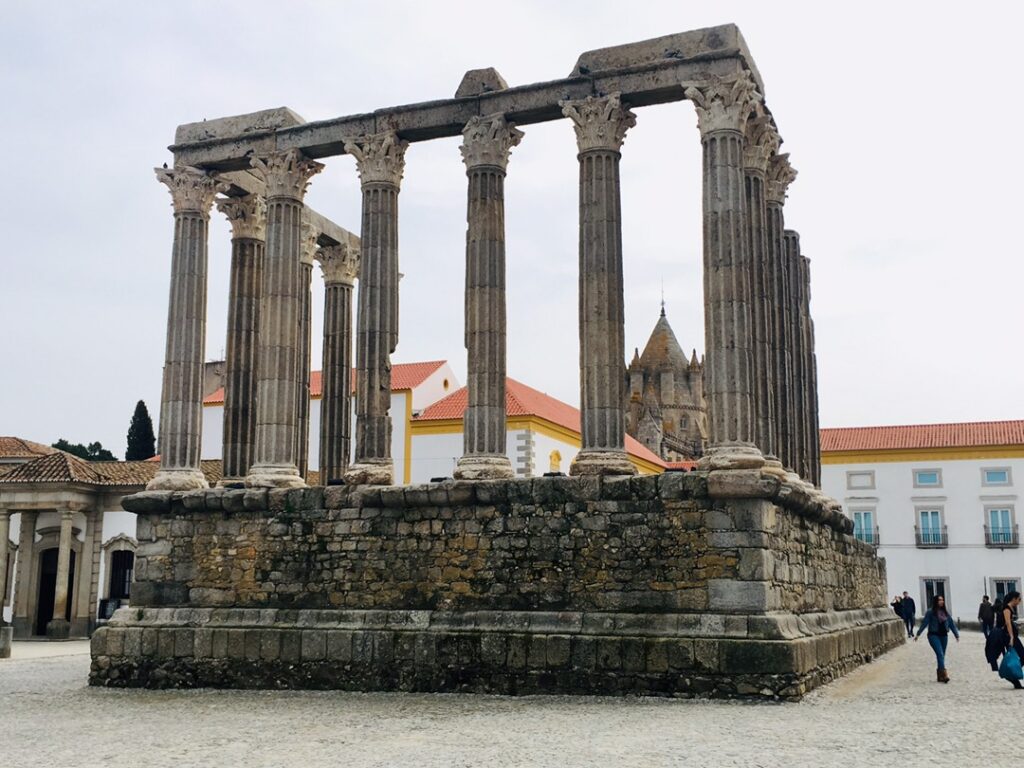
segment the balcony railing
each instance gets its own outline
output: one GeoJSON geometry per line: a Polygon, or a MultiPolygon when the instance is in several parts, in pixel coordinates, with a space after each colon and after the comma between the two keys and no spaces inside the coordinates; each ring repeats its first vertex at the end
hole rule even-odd
{"type": "Polygon", "coordinates": [[[947,526],[944,525],[939,528],[921,528],[915,525],[915,540],[917,548],[947,548],[949,545],[947,526]]]}
{"type": "Polygon", "coordinates": [[[868,528],[855,528],[854,533],[855,538],[863,542],[871,545],[877,547],[879,546],[879,531],[878,526],[872,529],[868,528]]]}
{"type": "Polygon", "coordinates": [[[985,543],[987,548],[1016,548],[1020,546],[1019,541],[1018,526],[1015,524],[1011,526],[991,527],[986,525],[984,528],[985,532],[985,543]]]}

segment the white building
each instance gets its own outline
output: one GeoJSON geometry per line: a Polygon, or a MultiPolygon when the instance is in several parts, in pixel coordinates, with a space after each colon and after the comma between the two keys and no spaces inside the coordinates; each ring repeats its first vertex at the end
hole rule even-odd
{"type": "Polygon", "coordinates": [[[944,594],[955,616],[973,621],[983,593],[994,599],[1008,591],[1021,589],[1024,566],[1016,517],[1024,475],[1024,420],[1014,421],[821,430],[823,492],[841,501],[847,514],[854,520],[856,536],[875,545],[886,560],[890,595],[908,591],[917,601],[919,616],[934,594],[944,594]]]}

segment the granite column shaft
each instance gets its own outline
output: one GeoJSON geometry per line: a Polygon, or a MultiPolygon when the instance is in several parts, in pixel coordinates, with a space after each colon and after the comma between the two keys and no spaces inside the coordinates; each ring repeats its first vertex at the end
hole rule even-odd
{"type": "Polygon", "coordinates": [[[61,511],[57,572],[54,597],[53,617],[46,627],[47,637],[65,638],[69,636],[70,624],[66,617],[69,599],[68,584],[70,573],[71,540],[72,534],[73,510],[67,509],[61,511]]]}
{"type": "Polygon", "coordinates": [[[296,433],[297,444],[296,449],[299,474],[305,480],[308,472],[309,446],[310,399],[312,311],[312,273],[317,244],[318,233],[307,224],[304,224],[301,263],[299,322],[299,346],[298,363],[296,372],[298,391],[297,413],[298,423],[296,433]]]}
{"type": "Polygon", "coordinates": [[[791,374],[790,407],[792,415],[791,453],[794,471],[805,480],[808,472],[807,461],[808,452],[807,439],[807,363],[804,347],[804,330],[802,326],[801,309],[804,297],[799,236],[794,230],[785,230],[789,301],[787,308],[788,337],[791,341],[792,370],[791,374]]]}
{"type": "Polygon", "coordinates": [[[7,579],[7,565],[9,553],[9,534],[10,512],[7,510],[0,510],[0,626],[5,626],[3,615],[3,606],[6,601],[7,579]]]}

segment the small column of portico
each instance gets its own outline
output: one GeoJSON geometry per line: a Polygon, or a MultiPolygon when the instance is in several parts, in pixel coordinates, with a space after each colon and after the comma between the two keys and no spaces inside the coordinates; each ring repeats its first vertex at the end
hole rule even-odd
{"type": "Polygon", "coordinates": [[[253,462],[256,424],[257,344],[263,283],[263,267],[266,233],[266,201],[261,195],[251,194],[242,197],[222,198],[217,201],[217,207],[228,219],[232,227],[232,249],[227,328],[223,430],[223,479],[220,484],[243,482],[253,462]]]}
{"type": "Polygon", "coordinates": [[[789,161],[789,154],[775,154],[769,160],[767,171],[766,206],[767,214],[767,256],[766,275],[769,279],[770,311],[771,377],[774,385],[773,398],[775,421],[775,442],[778,458],[786,469],[794,468],[791,437],[794,427],[791,398],[792,384],[792,341],[787,320],[790,295],[786,255],[784,205],[787,189],[797,175],[789,161]]]}
{"type": "Polygon", "coordinates": [[[203,373],[205,348],[207,281],[207,242],[209,214],[215,194],[226,187],[199,169],[184,167],[171,169],[155,168],[157,179],[170,188],[175,214],[175,231],[172,256],[165,362],[163,373],[159,434],[160,469],[146,487],[150,490],[191,490],[209,487],[200,467],[202,423],[203,373]]]}
{"type": "Polygon", "coordinates": [[[755,441],[751,316],[752,275],[745,220],[744,137],[746,122],[760,98],[750,74],[745,72],[729,78],[715,78],[703,85],[686,88],[685,96],[695,103],[703,149],[703,206],[706,361],[705,367],[709,430],[709,448],[699,463],[703,469],[762,467],[764,458],[755,441]]]}
{"type": "Polygon", "coordinates": [[[299,324],[299,362],[297,370],[298,398],[298,412],[297,447],[298,467],[300,476],[305,480],[308,472],[309,448],[310,391],[312,303],[311,298],[313,265],[318,247],[317,240],[320,233],[311,223],[303,222],[300,262],[301,266],[299,324]]]}
{"type": "Polygon", "coordinates": [[[561,103],[563,114],[573,121],[577,139],[580,175],[579,286],[581,425],[581,449],[571,464],[570,475],[627,475],[637,473],[625,450],[625,366],[622,243],[619,166],[621,157],[620,150],[627,130],[636,124],[635,115],[621,103],[620,93],[561,103]]]}
{"type": "Polygon", "coordinates": [[[319,468],[321,485],[325,485],[342,479],[348,466],[351,448],[352,337],[352,297],[354,284],[359,272],[359,249],[354,245],[343,243],[321,248],[317,255],[325,281],[322,373],[322,392],[320,404],[320,453],[319,468]]]}
{"type": "Polygon", "coordinates": [[[455,478],[471,480],[512,477],[514,473],[507,452],[506,413],[506,279],[504,209],[504,182],[510,150],[521,141],[523,133],[507,122],[502,114],[471,118],[463,131],[462,155],[467,168],[468,192],[465,298],[465,341],[468,369],[468,404],[464,416],[464,451],[454,472],[455,478]]]}
{"type": "Polygon", "coordinates": [[[33,633],[29,611],[30,598],[30,586],[35,565],[33,553],[38,514],[36,510],[20,511],[18,553],[12,616],[12,621],[16,637],[30,637],[33,633]]]}
{"type": "Polygon", "coordinates": [[[356,345],[356,433],[354,462],[344,473],[348,484],[387,485],[393,483],[394,469],[391,454],[391,418],[389,413],[391,392],[391,355],[397,346],[398,338],[399,267],[398,262],[398,196],[404,168],[404,156],[407,146],[393,131],[349,139],[344,144],[345,151],[354,156],[360,177],[362,192],[361,248],[356,345]]]}
{"type": "Polygon", "coordinates": [[[52,639],[66,639],[70,633],[70,624],[66,617],[69,597],[68,592],[72,529],[74,511],[70,509],[64,509],[60,511],[60,529],[57,571],[54,598],[53,618],[48,622],[46,629],[46,636],[52,639]]]}
{"type": "Polygon", "coordinates": [[[751,321],[752,363],[755,428],[755,443],[769,462],[781,470],[781,465],[776,458],[774,396],[771,359],[772,349],[770,327],[771,300],[770,287],[773,278],[769,271],[766,195],[766,175],[769,159],[778,149],[780,140],[769,116],[763,114],[748,120],[744,152],[744,162],[747,246],[749,255],[751,282],[751,321]]]}
{"type": "Polygon", "coordinates": [[[13,634],[13,629],[7,625],[3,615],[3,607],[5,602],[7,585],[7,564],[9,553],[9,511],[5,509],[0,509],[0,659],[10,657],[13,634]]]}
{"type": "Polygon", "coordinates": [[[248,487],[300,487],[305,484],[298,467],[298,389],[297,372],[300,362],[300,319],[303,275],[300,259],[304,196],[311,177],[323,169],[323,164],[307,159],[297,148],[252,158],[252,166],[262,174],[266,183],[267,213],[267,243],[264,264],[263,298],[260,315],[255,461],[246,478],[248,487]]]}

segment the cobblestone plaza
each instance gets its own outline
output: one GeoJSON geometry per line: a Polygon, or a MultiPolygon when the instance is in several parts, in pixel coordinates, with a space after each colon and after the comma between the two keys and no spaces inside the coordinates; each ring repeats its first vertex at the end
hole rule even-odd
{"type": "Polygon", "coordinates": [[[966,630],[960,645],[950,644],[951,684],[934,683],[934,659],[925,642],[909,643],[793,704],[748,704],[722,701],[575,697],[505,697],[465,695],[188,690],[150,691],[88,688],[85,682],[89,661],[87,644],[16,643],[13,658],[0,664],[0,732],[4,733],[5,764],[22,768],[47,765],[101,766],[126,757],[148,766],[309,766],[328,760],[351,766],[616,766],[922,766],[970,757],[1000,766],[1002,733],[1024,710],[1024,698],[989,671],[983,661],[980,635],[966,630]],[[50,653],[77,648],[77,655],[29,657],[40,646],[50,653]]]}

